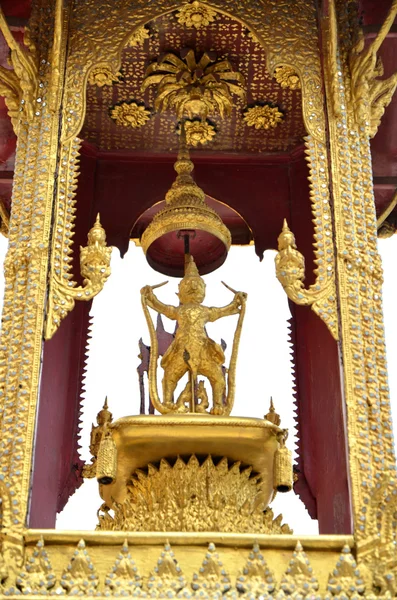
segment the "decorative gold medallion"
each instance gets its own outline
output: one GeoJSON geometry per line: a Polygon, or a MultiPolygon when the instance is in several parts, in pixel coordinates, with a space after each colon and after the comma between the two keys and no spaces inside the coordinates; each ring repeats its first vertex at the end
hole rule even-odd
{"type": "Polygon", "coordinates": [[[134,129],[142,127],[150,118],[150,111],[146,109],[144,105],[139,105],[135,102],[124,102],[111,108],[110,115],[113,121],[118,125],[126,127],[130,127],[134,129]]]}
{"type": "Polygon", "coordinates": [[[110,86],[115,83],[119,83],[122,75],[119,71],[114,73],[108,65],[103,64],[97,66],[90,71],[88,79],[88,83],[92,85],[96,85],[99,87],[110,86]]]}
{"type": "Polygon", "coordinates": [[[263,105],[257,105],[246,110],[244,114],[244,119],[247,125],[256,129],[264,129],[266,130],[277,127],[278,124],[282,122],[285,117],[283,112],[277,106],[273,106],[269,104],[265,104],[263,105]]]}
{"type": "Polygon", "coordinates": [[[149,31],[145,26],[141,26],[133,32],[127,42],[127,46],[131,47],[135,47],[143,44],[145,40],[149,38],[150,37],[150,33],[149,31]]]}
{"type": "Polygon", "coordinates": [[[292,90],[296,90],[301,88],[300,80],[295,70],[291,67],[286,65],[277,67],[274,72],[274,77],[279,84],[283,88],[289,88],[292,90]]]}
{"type": "Polygon", "coordinates": [[[179,23],[189,28],[195,27],[197,29],[207,26],[216,19],[216,11],[196,0],[195,0],[189,4],[187,4],[178,10],[177,17],[179,23]]]}
{"type": "MultiPolygon", "coordinates": [[[[203,121],[193,120],[194,121],[185,120],[186,141],[188,146],[197,147],[200,143],[200,145],[204,145],[211,141],[215,137],[216,133],[215,127],[207,121],[203,121]]],[[[178,130],[178,134],[180,134],[180,130],[178,130]]]]}
{"type": "Polygon", "coordinates": [[[172,53],[168,53],[149,66],[142,87],[143,92],[151,85],[157,85],[157,92],[154,107],[156,111],[163,112],[169,109],[174,110],[180,120],[186,116],[190,119],[197,118],[204,120],[209,116],[218,113],[223,117],[230,114],[233,106],[233,94],[242,100],[245,100],[245,79],[241,74],[233,70],[231,63],[225,59],[218,60],[215,52],[205,52],[197,62],[193,49],[181,51],[180,58],[172,53]]]}

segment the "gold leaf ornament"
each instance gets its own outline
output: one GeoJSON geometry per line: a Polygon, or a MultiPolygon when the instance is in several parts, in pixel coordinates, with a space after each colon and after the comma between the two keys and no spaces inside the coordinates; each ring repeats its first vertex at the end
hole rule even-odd
{"type": "Polygon", "coordinates": [[[90,71],[88,79],[88,83],[92,85],[96,85],[99,87],[110,86],[115,83],[119,83],[122,74],[118,71],[115,75],[108,65],[98,65],[90,71]]]}
{"type": "Polygon", "coordinates": [[[194,27],[197,29],[208,26],[211,23],[215,21],[217,12],[196,0],[184,6],[178,10],[177,15],[178,22],[186,27],[190,28],[194,27]]]}
{"type": "Polygon", "coordinates": [[[257,105],[246,110],[244,114],[244,120],[249,127],[253,127],[256,129],[264,129],[266,130],[277,127],[284,119],[284,113],[280,111],[279,107],[268,104],[257,105]]]}
{"type": "Polygon", "coordinates": [[[331,593],[333,597],[339,600],[343,600],[346,598],[356,598],[363,594],[365,590],[365,585],[357,566],[356,562],[352,554],[348,545],[345,545],[334,570],[329,577],[327,589],[331,593]]]}
{"type": "Polygon", "coordinates": [[[224,568],[223,564],[220,560],[214,544],[210,543],[206,554],[198,573],[193,574],[193,581],[191,585],[197,596],[205,596],[207,594],[219,593],[220,594],[228,592],[231,588],[231,581],[229,575],[224,568]]]}
{"type": "Polygon", "coordinates": [[[274,73],[274,77],[279,84],[283,88],[288,88],[294,90],[301,89],[300,79],[294,68],[289,66],[280,66],[275,69],[274,73]]]}
{"type": "Polygon", "coordinates": [[[96,571],[88,553],[84,540],[80,539],[77,548],[74,553],[69,564],[63,572],[60,582],[61,586],[66,590],[69,595],[92,595],[98,586],[99,580],[96,571]]]}
{"type": "Polygon", "coordinates": [[[130,554],[127,540],[125,540],[121,550],[110,572],[105,579],[105,588],[112,591],[117,595],[125,596],[126,595],[131,595],[135,592],[139,592],[142,586],[142,581],[137,568],[130,554]]]}
{"type": "Polygon", "coordinates": [[[301,543],[298,541],[295,550],[284,575],[281,581],[281,588],[283,592],[294,597],[297,596],[305,597],[308,593],[311,597],[316,598],[315,594],[319,588],[319,584],[317,578],[313,575],[313,571],[308,558],[302,547],[301,543]]]}
{"type": "Polygon", "coordinates": [[[113,121],[118,125],[135,129],[142,127],[150,118],[150,111],[146,109],[144,105],[139,105],[135,102],[125,102],[115,106],[111,109],[110,114],[113,121]]]}
{"type": "Polygon", "coordinates": [[[39,594],[46,595],[48,590],[54,586],[55,582],[55,577],[46,551],[44,547],[44,542],[42,536],[33,551],[32,555],[27,560],[24,569],[16,580],[18,588],[21,589],[24,594],[39,594]]]}
{"type": "MultiPolygon", "coordinates": [[[[190,121],[186,120],[185,123],[186,141],[188,146],[196,147],[199,145],[204,145],[212,141],[216,134],[215,128],[212,124],[207,121],[190,121]]],[[[177,133],[180,135],[180,128],[177,133]]]]}
{"type": "Polygon", "coordinates": [[[148,29],[144,26],[141,26],[136,30],[132,33],[127,42],[127,46],[132,47],[136,47],[143,44],[145,40],[149,38],[150,37],[150,33],[148,29]]]}
{"type": "Polygon", "coordinates": [[[259,598],[270,598],[270,595],[274,590],[276,586],[274,579],[273,574],[268,567],[257,543],[255,545],[250,553],[245,566],[237,579],[236,584],[237,590],[248,595],[248,597],[259,598]]]}
{"type": "Polygon", "coordinates": [[[169,543],[166,543],[155,567],[148,580],[147,585],[150,597],[176,597],[176,594],[185,588],[187,583],[185,577],[173,552],[169,543]]]}

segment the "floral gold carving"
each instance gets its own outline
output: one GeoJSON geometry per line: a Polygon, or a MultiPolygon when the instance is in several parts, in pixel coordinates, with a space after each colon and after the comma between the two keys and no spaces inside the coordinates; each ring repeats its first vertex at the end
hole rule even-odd
{"type": "Polygon", "coordinates": [[[279,107],[268,104],[257,105],[247,109],[244,114],[244,119],[247,125],[256,129],[268,129],[277,127],[283,120],[285,118],[284,113],[280,111],[279,107]]]}
{"type": "Polygon", "coordinates": [[[271,597],[272,592],[274,592],[276,585],[273,574],[268,567],[258,544],[255,544],[240,575],[237,578],[236,586],[238,591],[248,595],[246,597],[262,598],[266,599],[271,597]]]}
{"type": "Polygon", "coordinates": [[[197,29],[208,26],[211,23],[215,21],[217,12],[208,6],[203,4],[197,0],[193,0],[192,2],[181,7],[177,12],[177,16],[179,23],[189,28],[194,27],[197,29]]]}
{"type": "MultiPolygon", "coordinates": [[[[206,121],[192,120],[193,121],[185,120],[184,123],[186,134],[186,141],[188,146],[195,147],[199,145],[204,145],[212,141],[216,134],[215,128],[210,122],[206,121]]],[[[180,130],[177,132],[180,133],[180,130]]]]}
{"type": "Polygon", "coordinates": [[[127,46],[132,47],[138,46],[143,44],[145,40],[149,38],[150,37],[150,33],[148,29],[144,26],[141,26],[132,33],[128,40],[127,45],[127,46]]]}
{"type": "Polygon", "coordinates": [[[96,85],[99,87],[110,86],[115,83],[119,83],[121,76],[122,76],[120,72],[114,73],[112,71],[106,64],[102,64],[97,66],[90,71],[88,79],[88,83],[92,85],[96,85]]]}
{"type": "Polygon", "coordinates": [[[335,299],[336,295],[334,287],[334,281],[332,277],[333,270],[332,266],[327,267],[328,283],[322,288],[316,285],[312,286],[305,290],[303,282],[305,274],[305,263],[303,255],[297,249],[295,237],[289,228],[286,220],[284,220],[283,228],[278,240],[278,253],[275,258],[276,270],[276,275],[290,299],[299,304],[309,306],[324,320],[333,336],[336,340],[338,336],[335,299]]]}
{"type": "Polygon", "coordinates": [[[150,597],[175,597],[177,593],[184,589],[187,583],[184,575],[172,550],[170,545],[166,543],[162,552],[159,558],[156,566],[148,579],[147,586],[150,597]]]}
{"type": "Polygon", "coordinates": [[[78,286],[72,281],[63,282],[60,275],[56,270],[52,281],[52,288],[48,303],[45,338],[50,339],[57,329],[61,320],[73,309],[76,300],[90,300],[101,291],[110,274],[111,249],[106,244],[106,236],[98,215],[95,223],[88,233],[88,245],[80,248],[80,269],[83,280],[83,286],[78,286]]]}
{"type": "Polygon", "coordinates": [[[99,581],[97,573],[88,553],[84,540],[81,538],[67,568],[63,571],[60,583],[63,589],[71,596],[80,595],[92,595],[98,586],[99,581]]]}
{"type": "Polygon", "coordinates": [[[230,62],[225,59],[218,60],[214,52],[205,52],[197,62],[195,53],[191,48],[181,52],[181,58],[169,52],[148,67],[142,88],[143,92],[150,86],[155,85],[157,89],[154,105],[156,111],[161,112],[169,109],[174,110],[179,120],[185,117],[192,119],[196,117],[204,120],[218,112],[222,118],[229,115],[233,106],[233,94],[244,101],[245,97],[245,81],[243,76],[234,70],[230,62]]]}
{"type": "Polygon", "coordinates": [[[105,588],[120,596],[128,595],[132,595],[136,592],[139,592],[142,586],[142,580],[138,572],[138,570],[133,560],[129,551],[127,540],[125,540],[120,552],[111,570],[105,579],[105,588]]]}
{"type": "Polygon", "coordinates": [[[150,111],[145,108],[145,106],[139,105],[135,102],[124,102],[111,108],[110,115],[116,124],[125,127],[138,128],[143,126],[150,118],[150,111]]]}
{"type": "Polygon", "coordinates": [[[386,79],[380,79],[384,73],[382,61],[377,53],[388,33],[397,15],[397,1],[393,0],[389,12],[376,37],[370,44],[366,46],[363,32],[358,30],[358,41],[352,49],[349,58],[349,64],[351,72],[351,82],[355,115],[359,124],[365,127],[370,137],[374,137],[377,131],[386,107],[388,106],[397,87],[397,72],[386,79]]]}
{"type": "Polygon", "coordinates": [[[26,561],[24,569],[20,574],[16,581],[17,585],[25,595],[28,594],[37,594],[46,595],[47,591],[55,585],[55,576],[45,548],[43,539],[41,538],[36,545],[31,555],[26,561]]]}
{"type": "Polygon", "coordinates": [[[274,72],[274,77],[279,84],[283,88],[288,88],[292,90],[302,89],[301,88],[299,77],[294,68],[290,66],[283,65],[276,68],[274,72]]]}
{"type": "Polygon", "coordinates": [[[302,547],[301,543],[298,542],[287,569],[281,581],[280,588],[284,593],[294,599],[302,598],[306,597],[315,598],[319,588],[319,584],[317,578],[313,575],[313,571],[308,558],[302,547]]]}
{"type": "Polygon", "coordinates": [[[179,457],[173,466],[163,458],[158,466],[149,463],[147,471],[137,470],[129,483],[127,497],[124,503],[114,505],[114,520],[100,518],[98,528],[103,530],[152,531],[209,531],[273,533],[291,533],[290,527],[281,523],[282,515],[275,519],[270,508],[264,511],[260,501],[261,492],[260,477],[251,475],[252,468],[242,468],[238,462],[230,467],[225,457],[216,464],[210,456],[201,464],[195,456],[191,456],[187,462],[179,457]]]}
{"type": "Polygon", "coordinates": [[[214,543],[210,543],[201,567],[198,573],[194,573],[193,577],[192,586],[198,596],[213,593],[223,594],[229,591],[231,587],[231,581],[229,576],[220,560],[214,543]]]}
{"type": "Polygon", "coordinates": [[[332,597],[338,600],[343,600],[346,598],[358,598],[363,595],[365,588],[364,582],[357,567],[357,565],[348,545],[345,545],[335,568],[329,577],[327,590],[332,594],[332,597]]]}

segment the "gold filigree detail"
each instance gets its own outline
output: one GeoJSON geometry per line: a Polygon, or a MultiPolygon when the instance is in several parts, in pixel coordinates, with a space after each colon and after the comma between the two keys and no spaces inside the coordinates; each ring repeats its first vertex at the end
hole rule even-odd
{"type": "Polygon", "coordinates": [[[237,578],[236,585],[238,592],[245,594],[247,598],[270,598],[275,589],[276,585],[272,571],[268,567],[266,562],[261,552],[258,544],[254,544],[252,551],[250,553],[245,566],[237,578]]]}
{"type": "Polygon", "coordinates": [[[38,80],[38,67],[37,54],[33,45],[29,47],[21,45],[16,41],[9,28],[1,8],[0,9],[0,29],[10,50],[10,66],[15,70],[11,71],[0,65],[0,94],[5,96],[7,106],[14,130],[17,134],[20,113],[25,113],[27,120],[31,121],[37,112],[36,116],[40,116],[41,112],[39,109],[42,101],[42,96],[37,96],[38,80]]]}
{"type": "Polygon", "coordinates": [[[244,114],[244,120],[249,127],[253,127],[256,129],[265,129],[265,130],[277,127],[285,118],[284,113],[280,111],[279,107],[268,104],[257,105],[247,109],[244,114]]]}
{"type": "Polygon", "coordinates": [[[66,590],[69,595],[93,595],[99,583],[99,579],[93,564],[88,553],[84,540],[82,538],[78,544],[69,564],[63,572],[60,581],[62,588],[66,590]]]}
{"type": "Polygon", "coordinates": [[[115,83],[119,83],[122,76],[121,72],[117,71],[115,74],[109,66],[105,64],[102,64],[95,67],[90,71],[88,79],[88,83],[91,85],[96,85],[99,87],[110,86],[115,83]]]}
{"type": "Polygon", "coordinates": [[[117,125],[134,128],[134,129],[142,127],[150,118],[150,112],[144,105],[139,105],[135,102],[124,102],[111,108],[110,115],[113,120],[117,125]]]}
{"type": "Polygon", "coordinates": [[[194,27],[197,29],[207,26],[215,21],[217,15],[216,11],[196,0],[181,7],[177,13],[178,22],[186,27],[190,28],[194,27]]]}
{"type": "Polygon", "coordinates": [[[345,545],[335,568],[329,577],[327,589],[336,600],[344,600],[347,598],[357,598],[364,594],[365,588],[364,582],[357,567],[357,565],[348,545],[345,545]]]}
{"type": "Polygon", "coordinates": [[[298,541],[294,552],[287,569],[281,581],[280,587],[282,591],[293,599],[299,599],[307,597],[316,597],[319,587],[318,579],[313,575],[313,571],[308,558],[302,547],[301,543],[298,541]]]}
{"type": "MultiPolygon", "coordinates": [[[[8,237],[9,229],[10,214],[6,207],[5,206],[4,202],[0,197],[0,233],[5,236],[3,237],[8,237]]],[[[1,96],[1,92],[0,90],[0,94],[1,96]]]]}
{"type": "Polygon", "coordinates": [[[197,596],[216,593],[220,595],[227,593],[231,587],[231,580],[222,563],[216,550],[215,544],[210,543],[201,567],[198,573],[194,573],[193,580],[191,585],[197,596]]]}
{"type": "Polygon", "coordinates": [[[217,113],[224,117],[230,114],[233,106],[232,93],[242,100],[245,100],[245,81],[243,76],[234,70],[230,62],[226,59],[218,60],[214,52],[205,52],[200,59],[196,61],[195,52],[190,49],[181,52],[181,58],[172,53],[168,53],[149,66],[142,87],[142,91],[153,85],[158,86],[154,106],[156,111],[163,112],[169,109],[173,110],[179,119],[186,117],[190,119],[197,117],[203,120],[217,113]]]}
{"type": "Polygon", "coordinates": [[[382,60],[377,54],[393,23],[397,14],[397,1],[393,0],[388,14],[377,36],[373,42],[366,47],[364,33],[360,29],[358,33],[358,41],[351,51],[349,58],[349,64],[351,72],[351,81],[354,111],[358,124],[365,127],[370,137],[374,137],[377,131],[386,107],[388,106],[397,87],[397,72],[386,79],[378,79],[384,75],[382,60]]]}
{"type": "Polygon", "coordinates": [[[166,543],[157,563],[147,582],[147,586],[150,597],[159,597],[163,598],[170,597],[174,597],[185,588],[187,583],[184,575],[177,561],[169,543],[166,543]]]}
{"type": "Polygon", "coordinates": [[[276,271],[276,275],[283,287],[289,298],[297,304],[309,306],[324,320],[328,327],[334,338],[338,339],[337,321],[336,312],[334,281],[332,276],[333,272],[333,268],[331,265],[327,267],[328,282],[322,287],[315,285],[305,290],[303,282],[305,275],[305,263],[303,255],[297,249],[295,237],[289,228],[286,220],[284,218],[283,228],[278,240],[278,253],[275,259],[276,271]]]}
{"type": "MultiPolygon", "coordinates": [[[[216,134],[215,127],[211,123],[207,121],[203,121],[193,120],[194,121],[185,120],[184,124],[186,133],[186,141],[188,146],[195,147],[199,145],[204,145],[212,141],[216,134]]],[[[179,135],[181,130],[178,130],[179,135]]]]}
{"type": "Polygon", "coordinates": [[[294,90],[301,89],[301,85],[299,77],[294,68],[286,65],[282,65],[277,67],[274,72],[274,77],[279,84],[283,88],[288,88],[294,90]]]}
{"type": "Polygon", "coordinates": [[[80,269],[83,280],[83,286],[78,286],[71,280],[66,284],[61,281],[59,268],[59,273],[55,272],[52,283],[52,293],[49,295],[45,339],[50,339],[57,329],[61,321],[73,308],[76,300],[89,301],[101,291],[110,274],[110,262],[112,249],[106,246],[106,234],[97,215],[95,225],[89,230],[87,247],[80,247],[80,269]]]}
{"type": "Polygon", "coordinates": [[[127,498],[123,504],[114,505],[114,520],[110,521],[110,515],[99,521],[98,528],[103,530],[154,531],[210,531],[272,533],[277,534],[291,533],[290,527],[281,523],[282,515],[275,519],[270,509],[262,510],[260,476],[251,476],[252,468],[241,468],[239,463],[229,466],[226,458],[221,459],[216,465],[210,456],[201,464],[195,456],[191,456],[187,463],[179,457],[173,466],[163,458],[158,466],[149,464],[146,471],[138,470],[134,473],[128,487],[127,498]]]}
{"type": "Polygon", "coordinates": [[[134,47],[142,45],[146,39],[150,38],[150,33],[148,29],[144,26],[141,26],[132,33],[127,42],[127,46],[132,47],[134,47]]]}
{"type": "Polygon", "coordinates": [[[109,590],[114,594],[120,596],[130,596],[140,592],[142,585],[142,579],[134,562],[129,551],[127,539],[123,545],[114,565],[105,579],[105,589],[109,590]]]}
{"type": "Polygon", "coordinates": [[[101,441],[108,424],[112,423],[112,414],[108,409],[108,401],[106,397],[103,407],[97,414],[97,425],[92,424],[90,438],[90,444],[89,448],[92,458],[90,463],[84,465],[83,472],[83,477],[88,478],[92,478],[96,476],[96,464],[101,441]]]}
{"type": "Polygon", "coordinates": [[[31,555],[26,561],[24,569],[20,574],[16,581],[18,588],[22,590],[23,594],[34,594],[47,595],[49,589],[55,585],[55,576],[47,553],[44,547],[44,542],[42,536],[31,555]]]}

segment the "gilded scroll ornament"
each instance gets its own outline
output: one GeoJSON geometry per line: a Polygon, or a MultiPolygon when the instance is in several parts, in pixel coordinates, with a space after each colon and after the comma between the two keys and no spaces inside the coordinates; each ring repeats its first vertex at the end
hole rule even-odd
{"type": "Polygon", "coordinates": [[[50,339],[58,327],[60,322],[73,308],[76,300],[90,300],[101,291],[110,274],[111,249],[106,244],[106,236],[98,215],[95,223],[88,233],[88,245],[80,248],[80,269],[83,280],[83,286],[78,286],[72,281],[63,282],[60,275],[56,270],[52,281],[52,286],[48,301],[46,329],[45,338],[50,339]]]}
{"type": "Polygon", "coordinates": [[[135,102],[124,102],[111,108],[110,115],[114,122],[118,125],[126,127],[130,127],[134,129],[142,127],[150,118],[151,114],[149,110],[147,110],[145,106],[139,105],[135,102]]]}
{"type": "Polygon", "coordinates": [[[142,87],[142,91],[153,85],[157,87],[154,107],[156,111],[163,112],[170,109],[174,111],[179,119],[186,117],[190,119],[199,118],[204,121],[218,112],[222,118],[230,114],[233,106],[233,94],[242,100],[245,100],[245,81],[243,76],[234,70],[230,62],[225,59],[218,60],[215,52],[205,52],[197,62],[195,52],[191,49],[181,51],[180,57],[172,53],[168,53],[149,66],[142,87]]]}
{"type": "Polygon", "coordinates": [[[275,519],[270,508],[264,511],[261,499],[261,481],[259,476],[252,476],[252,468],[242,468],[238,462],[229,467],[226,457],[215,463],[210,455],[202,464],[194,455],[187,462],[179,457],[173,465],[163,458],[158,466],[149,464],[146,472],[138,469],[133,475],[129,483],[125,502],[114,506],[114,520],[100,518],[98,528],[103,530],[146,531],[210,531],[271,533],[278,534],[291,533],[290,527],[282,523],[282,515],[275,519]]]}
{"type": "Polygon", "coordinates": [[[361,576],[355,560],[348,545],[345,545],[335,568],[329,577],[327,589],[335,600],[344,600],[347,598],[358,598],[364,594],[365,588],[364,582],[361,576]]]}
{"type": "Polygon", "coordinates": [[[37,56],[32,45],[29,47],[20,45],[15,39],[9,28],[1,8],[0,9],[0,29],[10,50],[10,56],[9,61],[13,71],[8,70],[4,67],[0,66],[0,93],[5,96],[7,105],[15,132],[17,132],[17,126],[20,114],[17,113],[25,113],[27,120],[32,120],[36,111],[40,115],[40,105],[43,99],[37,94],[38,84],[38,73],[37,56]]]}
{"type": "MultiPolygon", "coordinates": [[[[184,124],[186,135],[186,142],[188,146],[195,147],[199,145],[204,145],[212,141],[216,134],[215,128],[209,121],[191,120],[185,120],[184,124]]],[[[180,133],[180,130],[177,131],[180,133]]]]}
{"type": "Polygon", "coordinates": [[[99,583],[99,579],[95,568],[88,553],[84,540],[82,538],[78,544],[68,565],[62,574],[60,582],[63,589],[71,596],[82,595],[93,595],[99,583]]]}
{"type": "Polygon", "coordinates": [[[237,578],[236,585],[238,592],[245,594],[249,598],[263,598],[264,600],[271,597],[272,592],[274,592],[276,585],[272,571],[269,569],[258,544],[254,544],[252,551],[249,554],[246,564],[237,578]]]}
{"type": "Polygon", "coordinates": [[[370,137],[375,136],[386,107],[388,106],[397,87],[397,72],[386,79],[380,79],[384,72],[381,58],[376,54],[391,28],[397,14],[397,1],[393,0],[387,17],[374,41],[370,45],[365,45],[365,38],[362,30],[358,31],[358,41],[350,52],[349,61],[354,111],[358,124],[365,127],[370,137]]]}
{"type": "Polygon", "coordinates": [[[205,295],[205,284],[198,271],[192,256],[190,256],[185,271],[185,275],[179,285],[178,297],[180,302],[179,306],[166,305],[157,298],[153,291],[154,287],[146,286],[141,290],[142,304],[149,329],[152,349],[150,360],[149,381],[151,397],[154,407],[162,414],[172,412],[195,412],[195,387],[198,375],[207,377],[211,385],[213,394],[213,406],[210,413],[218,415],[230,414],[233,405],[235,392],[235,373],[240,335],[245,312],[246,293],[233,291],[235,298],[225,307],[206,307],[202,305],[205,295]],[[161,365],[164,370],[163,383],[163,401],[160,400],[157,389],[157,341],[153,323],[149,314],[148,307],[176,321],[178,326],[174,340],[162,358],[161,365]],[[239,315],[228,375],[226,392],[226,380],[223,368],[225,357],[222,347],[209,338],[205,328],[206,324],[231,315],[239,315]],[[189,403],[187,407],[184,401],[186,394],[180,395],[174,403],[174,392],[179,382],[187,373],[189,378],[186,390],[191,390],[189,403]]]}
{"type": "Polygon", "coordinates": [[[147,587],[150,597],[174,597],[186,587],[187,583],[186,579],[172,550],[170,545],[166,543],[163,550],[153,571],[150,575],[147,583],[147,587]]]}
{"type": "Polygon", "coordinates": [[[185,5],[178,9],[177,16],[178,22],[186,27],[199,29],[207,26],[215,21],[217,13],[210,7],[203,4],[197,0],[194,0],[190,3],[185,5]]]}
{"type": "Polygon", "coordinates": [[[285,116],[278,106],[274,106],[270,104],[266,104],[249,107],[244,114],[244,119],[247,125],[256,129],[263,129],[268,130],[276,127],[284,120],[285,116]]]}
{"type": "Polygon", "coordinates": [[[319,587],[318,581],[314,574],[308,558],[302,547],[301,543],[298,542],[287,569],[281,581],[280,588],[287,596],[293,599],[307,598],[316,598],[319,587]]]}
{"type": "Polygon", "coordinates": [[[333,272],[332,264],[327,267],[328,283],[322,287],[315,285],[305,290],[303,282],[305,274],[305,263],[303,255],[297,249],[295,237],[289,228],[286,220],[284,218],[283,228],[278,240],[278,247],[279,251],[275,258],[276,270],[276,275],[290,299],[298,304],[309,306],[324,320],[333,336],[336,340],[338,338],[336,314],[334,281],[332,276],[333,272]]]}
{"type": "Polygon", "coordinates": [[[294,68],[290,66],[284,65],[276,68],[274,72],[274,77],[279,84],[283,88],[288,88],[294,90],[301,89],[300,79],[294,68]]]}
{"type": "Polygon", "coordinates": [[[16,580],[17,587],[25,594],[47,595],[47,591],[55,586],[55,577],[48,555],[44,546],[43,537],[37,543],[30,557],[26,560],[24,569],[16,580]]]}
{"type": "Polygon", "coordinates": [[[111,570],[105,578],[105,590],[110,590],[114,595],[123,596],[129,596],[138,594],[142,587],[142,580],[135,563],[132,558],[129,549],[127,540],[126,539],[111,570]]]}
{"type": "Polygon", "coordinates": [[[127,42],[127,46],[132,47],[134,47],[142,45],[146,39],[150,38],[150,33],[148,29],[144,26],[141,26],[132,33],[127,42]]]}
{"type": "Polygon", "coordinates": [[[92,69],[89,74],[88,81],[89,85],[96,85],[99,87],[110,86],[116,83],[119,83],[122,76],[121,72],[114,73],[108,65],[104,64],[100,64],[92,69]]]}

